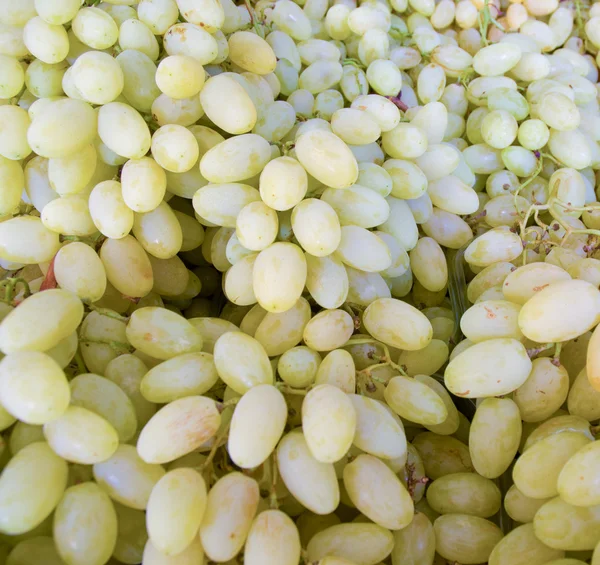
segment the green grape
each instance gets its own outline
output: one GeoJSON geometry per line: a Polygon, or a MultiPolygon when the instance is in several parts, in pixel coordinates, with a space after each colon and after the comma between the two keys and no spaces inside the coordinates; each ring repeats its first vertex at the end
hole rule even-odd
{"type": "Polygon", "coordinates": [[[435,434],[431,432],[422,432],[417,435],[412,442],[423,462],[426,476],[433,480],[452,473],[470,472],[474,470],[468,447],[460,441],[451,436],[444,436],[435,434]]]}
{"type": "MultiPolygon", "coordinates": [[[[116,431],[121,442],[129,441],[135,435],[137,428],[137,421],[134,407],[131,401],[121,388],[109,380],[97,375],[89,373],[77,375],[70,383],[72,405],[78,406],[96,414],[108,422],[116,431]]],[[[79,417],[86,418],[85,413],[79,417]]],[[[70,417],[78,418],[76,414],[70,417]]]]}
{"type": "Polygon", "coordinates": [[[105,563],[113,552],[117,538],[117,515],[109,496],[98,486],[92,481],[68,488],[56,509],[53,528],[55,544],[60,555],[67,563],[98,565],[105,563]],[[88,527],[92,520],[95,527],[88,527]]]}
{"type": "Polygon", "coordinates": [[[515,485],[511,485],[505,495],[504,502],[504,507],[508,515],[515,521],[523,523],[528,523],[532,522],[538,509],[550,499],[535,499],[528,497],[519,491],[515,485]]]}
{"type": "Polygon", "coordinates": [[[384,396],[387,403],[396,413],[410,421],[429,426],[442,425],[448,417],[448,410],[442,397],[426,383],[410,377],[396,376],[390,380],[385,390],[384,396]]]}
{"type": "Polygon", "coordinates": [[[0,532],[10,535],[24,534],[41,524],[52,512],[63,496],[67,483],[68,470],[66,462],[53,452],[45,442],[35,442],[21,449],[9,462],[5,468],[0,479],[0,532]]]}
{"type": "MultiPolygon", "coordinates": [[[[327,563],[324,558],[336,557],[341,558],[340,565],[345,565],[344,559],[349,563],[354,563],[366,565],[374,565],[389,556],[394,545],[394,538],[390,531],[376,524],[364,523],[346,523],[332,526],[314,535],[307,546],[308,558],[314,561],[321,559],[327,563]]],[[[335,560],[330,564],[338,565],[335,560]]]]}
{"type": "Polygon", "coordinates": [[[117,538],[113,554],[113,556],[121,562],[127,564],[134,564],[141,561],[143,553],[144,547],[148,539],[148,535],[146,529],[146,522],[145,513],[139,510],[132,509],[115,502],[113,502],[114,507],[117,514],[117,538]]]}
{"type": "Polygon", "coordinates": [[[58,553],[54,541],[51,537],[43,536],[39,536],[19,542],[10,552],[6,560],[6,565],[34,565],[41,562],[50,565],[61,565],[64,563],[58,553]]]}
{"type": "Polygon", "coordinates": [[[493,550],[489,558],[489,563],[492,565],[539,563],[540,565],[554,559],[559,559],[564,556],[564,552],[553,548],[546,545],[537,537],[532,524],[525,524],[516,528],[504,537],[496,546],[493,550]]]}
{"type": "Polygon", "coordinates": [[[423,563],[430,563],[433,561],[435,552],[435,534],[431,523],[426,515],[422,513],[416,513],[411,523],[406,527],[401,530],[394,532],[394,547],[391,554],[392,565],[400,565],[404,563],[414,563],[415,565],[423,563]]]}

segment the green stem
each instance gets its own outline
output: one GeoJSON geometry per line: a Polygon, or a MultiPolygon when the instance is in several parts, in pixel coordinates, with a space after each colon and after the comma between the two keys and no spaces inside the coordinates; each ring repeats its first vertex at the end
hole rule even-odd
{"type": "Polygon", "coordinates": [[[223,428],[220,432],[215,438],[213,445],[209,454],[207,458],[204,462],[202,466],[202,472],[208,469],[209,465],[211,465],[214,458],[222,442],[228,434],[231,422],[230,420],[223,428]]]}

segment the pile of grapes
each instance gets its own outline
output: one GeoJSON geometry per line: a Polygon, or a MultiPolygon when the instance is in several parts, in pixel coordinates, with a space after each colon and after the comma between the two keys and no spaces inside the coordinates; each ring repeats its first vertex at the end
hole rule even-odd
{"type": "Polygon", "coordinates": [[[581,0],[225,0],[0,0],[0,565],[600,565],[600,318],[600,4],[581,0]]]}

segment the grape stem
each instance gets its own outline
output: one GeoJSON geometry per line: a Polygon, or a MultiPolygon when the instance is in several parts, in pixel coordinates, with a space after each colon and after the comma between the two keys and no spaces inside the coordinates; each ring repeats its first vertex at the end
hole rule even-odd
{"type": "Polygon", "coordinates": [[[93,305],[89,305],[89,310],[97,312],[100,314],[120,321],[126,322],[130,321],[128,316],[124,316],[110,309],[98,307],[93,305]]]}
{"type": "Polygon", "coordinates": [[[554,366],[559,367],[561,363],[560,362],[560,356],[562,347],[562,343],[557,341],[556,345],[555,352],[551,362],[554,366]]]}
{"type": "Polygon", "coordinates": [[[276,492],[276,488],[278,479],[278,468],[276,463],[274,454],[272,454],[270,459],[271,475],[271,480],[269,492],[269,504],[271,509],[277,510],[279,506],[276,492]]]}
{"type": "Polygon", "coordinates": [[[228,434],[231,422],[230,420],[223,428],[215,438],[213,445],[206,460],[204,462],[202,466],[202,472],[206,471],[211,464],[221,444],[228,434]]]}
{"type": "Polygon", "coordinates": [[[90,339],[81,339],[79,344],[100,344],[109,346],[113,350],[120,355],[126,353],[133,353],[134,349],[130,344],[112,340],[90,339]]]}
{"type": "Polygon", "coordinates": [[[505,32],[505,28],[499,23],[491,13],[489,6],[489,0],[485,0],[484,6],[480,12],[478,16],[479,24],[479,29],[481,37],[481,41],[485,47],[486,46],[489,45],[489,41],[487,37],[488,33],[489,25],[491,24],[499,29],[500,31],[505,32]]]}
{"type": "Polygon", "coordinates": [[[538,347],[529,349],[526,350],[528,355],[530,359],[536,356],[540,353],[556,346],[556,344],[554,343],[548,343],[538,347]]]}
{"type": "Polygon", "coordinates": [[[299,389],[291,387],[284,383],[276,383],[275,387],[277,387],[279,391],[285,394],[289,394],[302,396],[306,396],[310,389],[310,387],[303,389],[299,389]]]}
{"type": "Polygon", "coordinates": [[[23,284],[24,288],[24,299],[31,295],[31,291],[28,282],[24,279],[19,277],[17,278],[8,278],[0,281],[0,289],[4,288],[4,294],[3,301],[11,306],[13,301],[14,296],[14,292],[18,284],[23,284]]]}
{"type": "Polygon", "coordinates": [[[84,361],[81,351],[82,350],[78,347],[74,357],[74,359],[77,365],[78,374],[82,374],[87,373],[87,368],[84,361]]]}
{"type": "Polygon", "coordinates": [[[217,408],[221,414],[226,408],[227,408],[235,406],[241,399],[241,397],[239,398],[234,398],[224,402],[216,402],[217,408]]]}

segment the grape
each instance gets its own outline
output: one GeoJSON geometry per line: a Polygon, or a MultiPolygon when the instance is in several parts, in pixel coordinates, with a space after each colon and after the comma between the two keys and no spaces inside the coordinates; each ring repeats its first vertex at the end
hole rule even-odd
{"type": "Polygon", "coordinates": [[[255,480],[240,473],[231,473],[217,482],[208,493],[205,512],[200,531],[200,539],[207,555],[212,559],[223,561],[233,558],[240,551],[248,536],[257,507],[259,498],[258,486],[255,480]]]}

